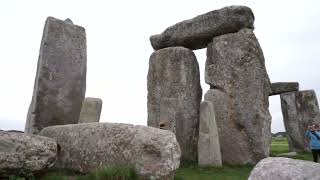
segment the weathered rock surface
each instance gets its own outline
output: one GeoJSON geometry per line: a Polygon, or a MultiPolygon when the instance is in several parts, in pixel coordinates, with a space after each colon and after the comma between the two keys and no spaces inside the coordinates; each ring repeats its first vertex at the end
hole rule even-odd
{"type": "Polygon", "coordinates": [[[278,95],[282,93],[297,91],[299,91],[299,83],[297,82],[278,82],[276,83],[272,83],[271,86],[271,91],[269,95],[270,96],[274,95],[278,95]]]}
{"type": "Polygon", "coordinates": [[[308,125],[315,123],[320,123],[320,118],[319,107],[316,95],[314,90],[305,90],[307,91],[290,92],[281,94],[280,97],[281,101],[281,105],[283,116],[289,147],[289,151],[294,151],[298,152],[310,150],[308,144],[305,140],[305,135],[308,125]]]}
{"type": "Polygon", "coordinates": [[[198,153],[198,162],[199,166],[204,167],[211,167],[222,166],[221,155],[219,139],[217,127],[212,103],[209,101],[202,101],[200,105],[200,113],[199,132],[198,153]]]}
{"type": "Polygon", "coordinates": [[[94,98],[88,97],[83,101],[81,112],[80,111],[79,123],[86,123],[99,122],[100,118],[101,111],[102,107],[102,100],[98,98],[94,98]]]}
{"type": "Polygon", "coordinates": [[[33,135],[29,135],[22,133],[10,132],[0,131],[0,179],[7,177],[11,175],[22,176],[28,176],[42,172],[46,170],[53,165],[56,159],[57,151],[57,145],[55,141],[50,138],[33,135]]]}
{"type": "Polygon", "coordinates": [[[168,47],[182,46],[191,49],[197,49],[204,48],[211,42],[213,37],[228,33],[238,32],[237,31],[243,28],[249,28],[253,29],[254,17],[252,10],[250,8],[243,6],[229,6],[221,9],[212,11],[194,18],[180,22],[166,29],[162,34],[150,36],[150,40],[152,45],[155,50],[157,50],[168,47]]]}
{"type": "Polygon", "coordinates": [[[68,21],[59,20],[52,17],[48,17],[45,24],[40,50],[32,100],[29,108],[25,130],[26,133],[38,134],[42,128],[54,125],[73,124],[78,123],[80,113],[83,100],[85,95],[86,83],[86,36],[84,28],[73,24],[68,21]]]}
{"type": "Polygon", "coordinates": [[[271,117],[268,109],[269,103],[268,101],[270,89],[270,81],[265,66],[263,53],[255,36],[251,29],[243,29],[238,32],[224,35],[213,38],[213,42],[207,46],[207,58],[205,70],[205,80],[212,88],[205,94],[205,100],[212,102],[214,109],[216,121],[218,128],[222,158],[222,161],[229,164],[254,164],[269,155],[269,150],[271,135],[270,131],[271,117]]]}
{"type": "Polygon", "coordinates": [[[320,165],[317,163],[312,162],[308,161],[291,159],[292,158],[276,157],[270,157],[260,161],[254,168],[251,172],[249,177],[248,180],[318,180],[320,179],[320,175],[319,173],[320,169],[320,165]]]}
{"type": "Polygon", "coordinates": [[[182,160],[197,160],[197,149],[199,129],[199,108],[202,96],[202,90],[200,84],[199,66],[194,53],[189,49],[181,47],[171,47],[156,51],[151,55],[149,63],[148,82],[148,126],[157,127],[162,123],[165,127],[176,134],[182,153],[182,160]]]}
{"type": "Polygon", "coordinates": [[[41,131],[41,135],[54,138],[60,146],[61,150],[56,164],[54,165],[58,168],[65,168],[84,173],[88,172],[91,169],[104,165],[128,165],[134,167],[141,177],[149,179],[155,178],[157,179],[166,178],[170,179],[174,174],[175,170],[179,167],[181,151],[175,136],[172,132],[155,128],[143,126],[137,126],[125,124],[107,123],[86,123],[82,124],[64,125],[48,127],[41,131]]]}

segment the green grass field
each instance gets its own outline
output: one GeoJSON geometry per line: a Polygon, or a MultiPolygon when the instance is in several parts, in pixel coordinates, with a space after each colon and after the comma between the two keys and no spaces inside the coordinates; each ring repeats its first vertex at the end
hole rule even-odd
{"type": "MultiPolygon", "coordinates": [[[[254,166],[225,166],[218,168],[202,168],[198,167],[196,163],[188,163],[190,164],[180,166],[176,173],[175,180],[246,180],[250,173],[254,166]]],[[[100,169],[93,172],[85,176],[74,175],[68,175],[64,172],[51,172],[44,176],[39,179],[44,180],[130,180],[137,179],[136,175],[130,168],[126,167],[114,167],[110,169],[100,169]]],[[[289,151],[287,139],[285,138],[273,138],[271,146],[270,156],[276,156],[282,153],[286,153],[289,151]]],[[[312,161],[312,157],[311,153],[303,153],[293,157],[296,159],[308,160],[312,161]]],[[[14,177],[10,180],[26,180],[23,178],[14,178],[14,177]]],[[[33,179],[38,179],[37,177],[33,179]]]]}

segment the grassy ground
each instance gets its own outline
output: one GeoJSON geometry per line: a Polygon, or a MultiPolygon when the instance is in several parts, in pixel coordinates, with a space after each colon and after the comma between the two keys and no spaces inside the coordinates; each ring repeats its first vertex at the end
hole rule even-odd
{"type": "MultiPolygon", "coordinates": [[[[226,166],[219,168],[202,168],[198,167],[196,163],[190,163],[186,165],[183,165],[177,170],[175,180],[246,180],[250,173],[254,166],[226,166]]],[[[136,175],[130,168],[124,167],[114,167],[110,169],[100,169],[96,171],[84,176],[76,175],[68,175],[64,172],[52,172],[39,179],[43,180],[132,180],[137,179],[136,175]]],[[[285,138],[273,138],[271,146],[270,156],[275,156],[282,153],[286,153],[289,151],[287,139],[285,138]]],[[[308,160],[312,161],[312,157],[311,153],[301,153],[294,157],[296,159],[308,160]]],[[[24,178],[12,178],[12,180],[24,180],[24,178]]],[[[40,178],[33,178],[38,179],[40,178]]]]}

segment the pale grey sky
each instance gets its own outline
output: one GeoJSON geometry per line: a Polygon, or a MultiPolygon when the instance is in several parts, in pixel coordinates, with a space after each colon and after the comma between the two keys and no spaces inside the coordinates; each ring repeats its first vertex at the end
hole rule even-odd
{"type": "MultiPolygon", "coordinates": [[[[86,96],[103,98],[101,121],[141,124],[145,125],[147,121],[147,74],[149,57],[153,51],[149,41],[149,35],[161,33],[165,28],[183,20],[229,5],[246,5],[253,9],[255,16],[255,33],[264,52],[268,73],[272,82],[281,81],[299,81],[301,89],[314,89],[318,95],[318,100],[320,95],[320,85],[317,81],[320,77],[320,60],[319,56],[320,46],[320,23],[320,0],[314,0],[297,1],[291,0],[270,0],[266,1],[254,0],[220,0],[216,1],[208,0],[134,0],[100,0],[83,1],[79,0],[57,0],[53,1],[41,0],[12,0],[0,2],[0,21],[2,25],[0,29],[0,47],[1,51],[0,62],[0,80],[1,84],[0,97],[0,129],[16,129],[23,130],[28,108],[31,100],[43,27],[47,16],[51,16],[61,19],[71,18],[75,24],[85,27],[87,35],[88,58],[87,85],[86,96]]],[[[270,110],[273,117],[272,124],[272,132],[284,131],[279,96],[270,97],[270,110]]],[[[200,67],[203,92],[205,93],[209,87],[203,81],[205,58],[205,49],[195,51],[200,67]]]]}

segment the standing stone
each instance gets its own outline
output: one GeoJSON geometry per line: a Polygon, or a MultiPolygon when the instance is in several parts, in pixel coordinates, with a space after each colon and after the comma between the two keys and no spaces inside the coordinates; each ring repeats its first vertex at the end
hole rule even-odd
{"type": "Polygon", "coordinates": [[[199,166],[206,167],[211,167],[222,166],[221,155],[219,139],[217,127],[212,103],[209,101],[202,101],[200,105],[200,113],[199,132],[198,153],[198,162],[199,166]]]}
{"type": "Polygon", "coordinates": [[[270,96],[274,95],[278,95],[282,93],[297,91],[299,91],[299,83],[297,82],[278,82],[276,83],[272,83],[271,86],[271,91],[269,95],[270,96]]]}
{"type": "Polygon", "coordinates": [[[279,157],[270,157],[262,160],[257,164],[251,172],[248,180],[319,180],[320,176],[319,171],[320,171],[320,167],[319,163],[312,162],[303,160],[298,160],[289,158],[279,157]]]}
{"type": "Polygon", "coordinates": [[[80,111],[85,94],[86,84],[86,36],[84,28],[73,24],[69,20],[65,21],[59,20],[52,17],[48,17],[45,24],[40,50],[32,100],[29,108],[25,130],[26,133],[38,134],[43,127],[57,125],[78,123],[80,111]]]}
{"type": "Polygon", "coordinates": [[[293,151],[298,152],[310,150],[308,144],[305,140],[305,135],[308,125],[315,123],[320,123],[319,107],[316,95],[314,90],[305,90],[307,91],[290,92],[281,94],[280,97],[281,101],[281,105],[283,116],[289,147],[289,151],[293,151]]]}
{"type": "Polygon", "coordinates": [[[8,179],[9,176],[24,176],[24,177],[37,174],[42,173],[54,165],[57,157],[57,145],[54,139],[49,138],[35,135],[28,135],[24,133],[16,132],[10,132],[0,131],[0,179],[8,179]]]}
{"type": "Polygon", "coordinates": [[[101,166],[107,166],[124,165],[132,167],[136,170],[141,179],[164,179],[166,180],[173,179],[175,171],[179,168],[181,152],[175,136],[172,132],[151,127],[143,126],[136,126],[127,124],[111,123],[87,123],[85,124],[75,124],[55,126],[48,127],[43,129],[40,134],[44,136],[50,137],[55,139],[61,148],[55,167],[59,169],[67,169],[82,173],[86,173],[101,166]]]}
{"type": "Polygon", "coordinates": [[[207,46],[207,58],[205,70],[205,80],[212,88],[205,94],[205,100],[211,101],[213,105],[218,129],[222,157],[222,161],[229,164],[254,164],[265,157],[269,156],[269,149],[271,141],[271,130],[270,132],[271,117],[268,109],[269,103],[268,101],[270,89],[270,81],[265,66],[263,53],[255,36],[251,29],[243,29],[239,31],[240,32],[228,34],[213,38],[213,42],[207,46]]]}
{"type": "Polygon", "coordinates": [[[154,35],[150,37],[150,41],[155,51],[163,48],[170,47],[181,46],[195,50],[198,49],[204,48],[211,42],[213,37],[218,36],[223,34],[232,33],[236,32],[243,28],[249,28],[253,29],[254,17],[252,10],[250,8],[243,6],[229,6],[221,9],[215,10],[198,16],[192,19],[186,20],[178,23],[168,28],[162,33],[158,35],[154,35]]]}
{"type": "Polygon", "coordinates": [[[86,123],[99,122],[100,118],[101,111],[102,107],[102,100],[98,98],[94,98],[88,97],[83,101],[81,112],[80,111],[79,123],[86,123]]]}
{"type": "Polygon", "coordinates": [[[148,82],[148,126],[159,127],[161,125],[175,133],[182,152],[182,160],[190,160],[197,161],[198,128],[199,124],[199,108],[201,100],[202,92],[200,84],[200,79],[198,63],[192,50],[181,47],[171,47],[156,51],[151,55],[149,63],[148,82]]]}

